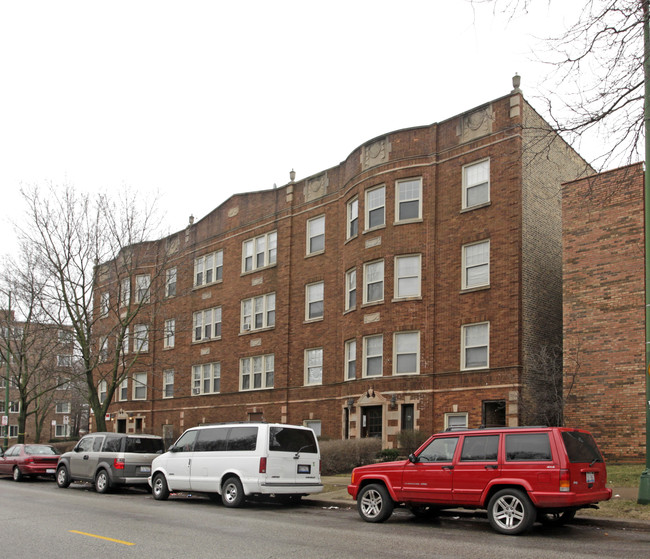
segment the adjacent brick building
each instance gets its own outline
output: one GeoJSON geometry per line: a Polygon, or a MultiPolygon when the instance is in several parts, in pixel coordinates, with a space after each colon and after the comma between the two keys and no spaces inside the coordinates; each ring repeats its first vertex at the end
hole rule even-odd
{"type": "MultiPolygon", "coordinates": [[[[534,394],[527,393],[528,363],[540,347],[559,341],[562,331],[562,261],[560,184],[590,171],[584,161],[555,134],[516,89],[508,95],[439,123],[391,132],[362,144],[339,164],[313,176],[271,190],[234,195],[201,220],[160,241],[132,247],[132,253],[148,254],[135,276],[121,277],[114,261],[101,267],[96,286],[97,313],[117,299],[122,280],[136,295],[143,286],[162,297],[136,320],[125,348],[132,353],[139,345],[140,355],[111,405],[109,429],[152,432],[173,439],[187,427],[206,422],[258,419],[311,425],[323,436],[334,438],[374,436],[395,447],[399,430],[419,429],[428,432],[458,425],[513,425],[539,421],[534,394]]],[[[107,311],[103,329],[107,355],[113,355],[116,341],[110,337],[112,315],[107,311]]],[[[102,367],[97,368],[100,391],[106,386],[102,367]]]]}
{"type": "Polygon", "coordinates": [[[643,165],[639,163],[563,185],[564,342],[565,423],[584,426],[594,433],[606,454],[619,460],[640,460],[644,457],[645,435],[645,397],[644,209],[643,192],[644,178],[643,165]]]}

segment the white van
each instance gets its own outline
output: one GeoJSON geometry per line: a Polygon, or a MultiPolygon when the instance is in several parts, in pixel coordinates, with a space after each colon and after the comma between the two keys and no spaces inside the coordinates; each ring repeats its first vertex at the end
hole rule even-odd
{"type": "Polygon", "coordinates": [[[149,480],[155,500],[166,500],[171,492],[188,492],[207,493],[214,497],[220,495],[224,505],[230,507],[240,507],[247,496],[272,495],[290,501],[298,501],[303,495],[321,492],[323,488],[320,477],[320,454],[316,437],[312,429],[294,425],[263,423],[227,423],[222,424],[198,426],[187,430],[166,453],[154,459],[149,480]]]}

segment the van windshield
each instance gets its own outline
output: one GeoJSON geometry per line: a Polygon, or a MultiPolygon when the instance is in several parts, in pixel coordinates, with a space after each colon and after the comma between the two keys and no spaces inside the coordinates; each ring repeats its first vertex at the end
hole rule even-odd
{"type": "Polygon", "coordinates": [[[162,439],[138,437],[127,437],[124,451],[132,453],[154,453],[152,454],[161,453],[164,451],[163,443],[162,439]]]}
{"type": "Polygon", "coordinates": [[[577,431],[563,431],[562,436],[567,453],[568,458],[571,463],[587,463],[604,462],[603,458],[594,440],[590,434],[577,431]]]}
{"type": "Polygon", "coordinates": [[[288,427],[270,427],[269,450],[273,451],[288,452],[294,453],[298,452],[317,453],[317,444],[313,432],[306,429],[299,429],[288,427]]]}

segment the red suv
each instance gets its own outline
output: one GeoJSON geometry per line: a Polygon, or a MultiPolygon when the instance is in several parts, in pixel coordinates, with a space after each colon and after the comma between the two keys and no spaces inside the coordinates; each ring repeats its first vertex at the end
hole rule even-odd
{"type": "Polygon", "coordinates": [[[604,460],[591,434],[584,430],[556,427],[522,427],[451,431],[433,435],[407,460],[369,465],[354,469],[348,491],[356,499],[359,515],[368,522],[381,522],[389,518],[395,505],[406,505],[415,515],[428,515],[445,508],[486,508],[490,524],[498,532],[512,535],[521,533],[530,528],[536,519],[546,523],[562,524],[573,519],[577,510],[611,498],[611,489],[606,488],[607,475],[604,460]]]}

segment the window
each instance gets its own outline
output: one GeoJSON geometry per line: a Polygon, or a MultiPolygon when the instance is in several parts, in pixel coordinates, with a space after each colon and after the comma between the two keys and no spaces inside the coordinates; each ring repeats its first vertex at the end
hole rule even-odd
{"type": "Polygon", "coordinates": [[[70,425],[62,424],[56,424],[55,427],[55,437],[58,438],[66,438],[70,436],[70,425]]]}
{"type": "Polygon", "coordinates": [[[122,352],[124,355],[128,354],[129,350],[129,329],[127,326],[124,330],[124,332],[122,340],[122,352]]]}
{"type": "Polygon", "coordinates": [[[221,337],[222,317],[222,310],[220,306],[213,308],[193,313],[193,322],[194,326],[193,333],[193,342],[203,341],[211,339],[218,339],[221,337]]]}
{"type": "Polygon", "coordinates": [[[305,352],[305,385],[309,385],[322,384],[323,352],[322,348],[306,349],[305,352]]]}
{"type": "Polygon", "coordinates": [[[320,437],[322,432],[322,427],[321,420],[305,420],[304,422],[304,426],[311,428],[313,430],[316,437],[320,437]]]}
{"type": "Polygon", "coordinates": [[[147,373],[134,373],[133,376],[133,400],[145,400],[147,392],[147,373]]]}
{"type": "Polygon", "coordinates": [[[176,295],[177,279],[177,268],[176,267],[166,270],[165,284],[165,297],[172,297],[176,295]]]}
{"type": "Polygon", "coordinates": [[[274,382],[274,354],[258,356],[240,359],[240,389],[243,391],[269,388],[273,388],[274,382]]]}
{"type": "Polygon", "coordinates": [[[163,398],[173,398],[174,394],[174,369],[168,370],[163,370],[163,398]]]}
{"type": "Polygon", "coordinates": [[[130,278],[125,278],[121,281],[120,288],[120,306],[128,306],[130,302],[130,278]]]}
{"type": "Polygon", "coordinates": [[[9,438],[17,438],[18,436],[18,425],[10,425],[9,428],[9,438]]]}
{"type": "Polygon", "coordinates": [[[194,286],[196,287],[222,281],[223,277],[223,250],[219,250],[195,259],[194,266],[194,286]]]}
{"type": "MultiPolygon", "coordinates": [[[[192,394],[194,395],[220,393],[220,379],[221,367],[219,362],[195,365],[192,368],[193,377],[192,394]]],[[[172,373],[172,383],[173,381],[173,371],[172,373]]]]}
{"type": "Polygon", "coordinates": [[[345,342],[345,380],[352,380],[356,378],[356,340],[352,339],[345,342]]]}
{"type": "Polygon", "coordinates": [[[479,435],[475,436],[465,436],[463,444],[460,459],[462,461],[496,461],[498,452],[499,435],[479,435]]]}
{"type": "Polygon", "coordinates": [[[393,360],[394,366],[394,374],[419,374],[420,350],[420,336],[419,332],[401,332],[394,335],[394,356],[393,360]]]}
{"type": "Polygon", "coordinates": [[[366,220],[366,230],[380,227],[385,225],[385,187],[381,186],[367,191],[365,196],[366,220]]]}
{"type": "Polygon", "coordinates": [[[417,255],[399,256],[395,258],[395,298],[402,298],[419,297],[421,294],[421,255],[417,255]]]}
{"type": "Polygon", "coordinates": [[[20,401],[10,401],[9,404],[9,413],[14,413],[16,414],[20,412],[20,401]]]}
{"type": "Polygon", "coordinates": [[[458,441],[458,437],[446,437],[432,440],[429,444],[418,456],[420,462],[451,462],[453,458],[458,441]]]}
{"type": "Polygon", "coordinates": [[[125,378],[120,384],[118,388],[118,401],[124,401],[128,400],[128,378],[125,378]]]}
{"type": "Polygon", "coordinates": [[[101,294],[100,307],[100,317],[104,318],[108,316],[110,308],[110,292],[105,292],[101,294]]]}
{"type": "Polygon", "coordinates": [[[379,335],[364,337],[364,367],[363,376],[365,377],[378,376],[383,376],[383,335],[379,335]]]}
{"type": "Polygon", "coordinates": [[[99,340],[99,353],[98,357],[100,362],[106,362],[108,358],[108,336],[101,336],[99,340]]]}
{"type": "Polygon", "coordinates": [[[247,272],[275,264],[277,257],[277,231],[276,231],[243,242],[242,259],[242,271],[247,272]]]}
{"type": "Polygon", "coordinates": [[[401,222],[421,219],[421,194],[422,178],[410,179],[397,181],[396,186],[397,221],[401,222]]]}
{"type": "Polygon", "coordinates": [[[306,286],[306,320],[322,319],[324,315],[324,282],[320,282],[312,284],[306,286]]]}
{"type": "Polygon", "coordinates": [[[55,409],[55,413],[60,414],[67,414],[71,413],[71,403],[69,402],[57,402],[56,405],[55,409]]]}
{"type": "Polygon", "coordinates": [[[401,404],[401,430],[414,430],[415,425],[414,416],[414,404],[401,404]]]}
{"type": "Polygon", "coordinates": [[[103,380],[99,382],[98,387],[98,392],[100,403],[104,403],[106,399],[107,395],[107,381],[103,380]]]}
{"type": "Polygon", "coordinates": [[[173,348],[175,345],[175,319],[166,319],[164,327],[164,348],[168,349],[169,348],[173,348]]]}
{"type": "Polygon", "coordinates": [[[320,216],[315,218],[314,218],[307,221],[307,255],[323,252],[325,248],[325,216],[320,216]]]}
{"type": "Polygon", "coordinates": [[[487,400],[482,402],[482,425],[487,428],[492,427],[499,427],[506,426],[506,400],[487,400]]]}
{"type": "Polygon", "coordinates": [[[136,275],[135,280],[136,291],[135,298],[135,303],[148,303],[150,298],[150,275],[136,275]]]}
{"type": "Polygon", "coordinates": [[[551,461],[552,457],[548,433],[530,433],[526,434],[507,434],[505,437],[505,445],[506,461],[551,461]]]}
{"type": "Polygon", "coordinates": [[[369,303],[382,301],[384,297],[384,264],[383,260],[370,263],[364,265],[364,303],[369,303]]]}
{"type": "Polygon", "coordinates": [[[453,430],[464,429],[468,428],[468,422],[467,413],[445,413],[445,429],[453,430]]]}
{"type": "Polygon", "coordinates": [[[134,351],[138,353],[143,353],[148,352],[149,338],[149,326],[145,324],[136,324],[134,327],[134,351]]]}
{"type": "Polygon", "coordinates": [[[346,239],[349,239],[358,236],[358,198],[354,198],[354,199],[347,203],[347,226],[346,239]]]}
{"type": "Polygon", "coordinates": [[[485,368],[489,367],[489,322],[462,326],[462,338],[461,367],[463,370],[485,368]]]}
{"type": "Polygon", "coordinates": [[[256,330],[275,326],[275,293],[270,293],[265,295],[242,301],[241,312],[241,330],[245,331],[256,330]]]}
{"type": "Polygon", "coordinates": [[[67,368],[72,366],[72,356],[70,355],[57,355],[57,366],[60,367],[65,367],[67,368]]]}
{"type": "Polygon", "coordinates": [[[345,310],[350,310],[356,308],[356,269],[347,270],[346,275],[346,283],[345,290],[346,288],[345,310]]]}
{"type": "Polygon", "coordinates": [[[490,282],[489,272],[490,252],[490,240],[463,246],[463,269],[462,288],[467,289],[485,286],[488,286],[490,282]]]}
{"type": "Polygon", "coordinates": [[[463,196],[462,207],[465,209],[485,204],[490,201],[490,160],[484,160],[463,167],[463,196]]]}

